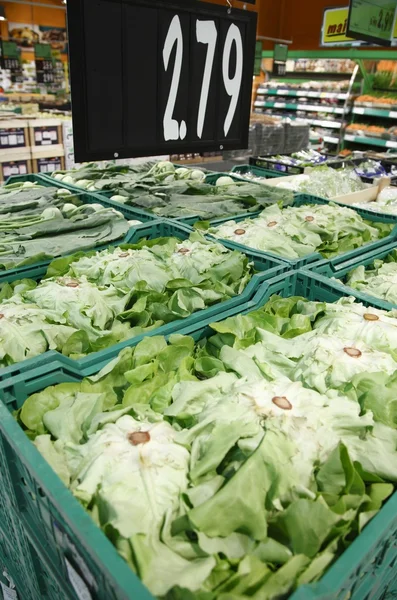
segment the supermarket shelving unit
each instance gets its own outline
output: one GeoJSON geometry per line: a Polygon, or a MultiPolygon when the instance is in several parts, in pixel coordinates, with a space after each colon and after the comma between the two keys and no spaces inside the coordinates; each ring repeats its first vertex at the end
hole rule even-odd
{"type": "MultiPolygon", "coordinates": [[[[297,59],[308,58],[308,64],[317,68],[318,64],[311,60],[314,56],[306,56],[307,53],[289,52],[289,66],[296,66],[294,71],[287,70],[285,76],[279,77],[259,86],[254,105],[255,110],[263,112],[271,110],[275,114],[293,119],[303,119],[311,125],[314,129],[321,128],[320,133],[326,143],[332,146],[333,151],[339,148],[342,131],[352,107],[353,86],[356,76],[353,62],[342,62],[333,60],[327,63],[333,67],[333,71],[298,70],[297,59]],[[335,90],[329,89],[332,87],[340,88],[335,90]],[[336,67],[344,70],[337,71],[336,67]]],[[[327,60],[332,57],[324,56],[327,60]]]]}
{"type": "MultiPolygon", "coordinates": [[[[332,153],[347,147],[353,150],[362,150],[374,147],[387,149],[397,149],[397,136],[371,134],[360,130],[348,130],[349,124],[360,122],[378,125],[390,126],[394,124],[392,120],[397,118],[397,105],[385,108],[376,105],[353,103],[358,93],[365,94],[382,92],[374,84],[374,64],[380,60],[396,60],[396,72],[397,70],[396,50],[372,50],[353,48],[342,49],[310,51],[290,51],[288,60],[307,59],[310,66],[317,65],[311,61],[322,59],[339,59],[355,61],[356,66],[352,73],[343,72],[327,73],[310,70],[304,71],[287,71],[283,77],[279,77],[259,86],[254,104],[255,112],[265,112],[294,119],[305,119],[315,129],[321,128],[320,133],[332,153]],[[325,83],[332,81],[334,86],[346,79],[346,85],[341,91],[330,91],[331,84],[325,83]],[[315,82],[316,89],[307,88],[307,80],[315,82]],[[296,84],[306,86],[306,89],[296,89],[296,84]]],[[[263,58],[272,58],[272,51],[263,51],[263,58]]],[[[394,95],[397,101],[397,89],[382,90],[394,95]]]]}
{"type": "Polygon", "coordinates": [[[368,146],[373,146],[388,149],[397,149],[397,129],[395,125],[397,117],[397,60],[377,60],[367,61],[363,60],[360,65],[364,78],[365,85],[364,89],[365,95],[357,98],[354,105],[351,116],[351,123],[347,126],[344,138],[345,144],[353,144],[351,148],[358,149],[357,144],[368,146]],[[385,83],[380,87],[379,82],[383,82],[389,80],[389,88],[385,83]],[[376,128],[368,129],[372,125],[376,128]],[[385,67],[389,70],[384,72],[385,67]]]}

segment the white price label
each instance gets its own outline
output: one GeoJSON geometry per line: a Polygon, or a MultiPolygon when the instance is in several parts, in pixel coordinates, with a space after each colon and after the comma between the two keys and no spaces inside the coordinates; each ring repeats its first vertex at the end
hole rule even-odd
{"type": "Polygon", "coordinates": [[[392,118],[393,118],[397,119],[397,112],[395,111],[390,111],[389,113],[389,117],[392,118]]]}
{"type": "Polygon", "coordinates": [[[11,588],[0,582],[1,588],[2,588],[3,600],[18,600],[18,596],[16,590],[11,588]]]}
{"type": "Polygon", "coordinates": [[[285,107],[285,103],[275,102],[274,105],[275,108],[283,108],[285,107]]]}
{"type": "Polygon", "coordinates": [[[278,89],[277,91],[277,95],[283,95],[287,92],[286,91],[278,89]]]}
{"type": "Polygon", "coordinates": [[[68,560],[65,558],[66,565],[69,579],[74,589],[79,600],[92,600],[92,596],[86,584],[82,578],[77,572],[68,560]]]}
{"type": "Polygon", "coordinates": [[[363,114],[365,113],[365,109],[360,107],[355,107],[353,112],[356,114],[363,114]]]}

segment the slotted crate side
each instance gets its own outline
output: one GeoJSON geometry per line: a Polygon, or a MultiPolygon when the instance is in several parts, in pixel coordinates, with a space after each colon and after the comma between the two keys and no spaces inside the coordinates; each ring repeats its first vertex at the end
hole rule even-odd
{"type": "Polygon", "coordinates": [[[68,185],[45,175],[33,174],[20,176],[12,176],[7,180],[5,186],[14,183],[27,181],[48,187],[53,187],[62,189],[66,189],[80,195],[84,203],[101,203],[104,207],[113,208],[122,213],[125,218],[129,220],[139,220],[144,222],[157,220],[157,216],[152,213],[113,201],[105,195],[97,193],[88,192],[81,187],[68,185]]]}
{"type": "MultiPolygon", "coordinates": [[[[4,380],[26,372],[32,369],[41,368],[44,364],[47,370],[50,364],[62,364],[82,375],[86,376],[94,372],[98,364],[105,364],[119,353],[121,349],[139,341],[147,336],[160,335],[169,335],[176,332],[180,329],[198,322],[205,318],[216,321],[218,313],[222,313],[226,310],[237,309],[252,298],[263,282],[279,274],[288,271],[288,266],[278,259],[267,256],[258,256],[247,249],[243,252],[254,265],[255,273],[241,294],[192,314],[185,319],[180,319],[161,326],[156,329],[149,331],[79,359],[71,359],[62,355],[56,351],[49,351],[39,356],[27,359],[19,363],[0,369],[0,380],[4,380]]],[[[131,229],[123,242],[115,245],[122,248],[129,244],[134,244],[143,239],[154,239],[160,237],[176,237],[182,240],[187,239],[194,230],[186,225],[163,219],[144,224],[131,229]]],[[[39,280],[46,275],[48,263],[32,267],[26,267],[8,272],[0,273],[0,284],[15,281],[23,278],[39,280]]],[[[101,250],[98,248],[93,251],[101,250]]]]}
{"type": "MultiPolygon", "coordinates": [[[[346,260],[352,260],[363,255],[363,253],[383,248],[387,244],[397,242],[397,221],[391,215],[382,215],[379,219],[377,214],[363,209],[356,209],[359,214],[364,218],[371,221],[385,223],[395,223],[395,226],[389,235],[382,239],[373,241],[353,250],[340,254],[339,258],[346,260]]],[[[261,256],[270,256],[278,259],[288,264],[291,269],[300,269],[309,265],[313,265],[321,261],[327,260],[322,257],[320,253],[315,252],[303,257],[296,259],[288,259],[270,252],[257,250],[236,242],[213,236],[209,234],[207,235],[213,239],[221,240],[222,244],[231,249],[235,249],[241,251],[249,250],[259,258],[261,256]]],[[[328,200],[305,194],[296,194],[293,206],[298,207],[309,204],[329,204],[328,200]]],[[[215,219],[210,221],[210,226],[215,227],[231,221],[240,222],[246,219],[254,219],[259,213],[253,214],[243,214],[227,218],[215,219]]]]}
{"type": "MultiPolygon", "coordinates": [[[[70,582],[65,563],[65,557],[69,557],[97,600],[154,600],[82,507],[65,487],[27,437],[4,404],[0,402],[0,438],[5,449],[5,463],[0,463],[0,468],[8,470],[12,487],[16,498],[20,522],[40,561],[44,563],[42,568],[33,561],[39,582],[42,577],[42,569],[55,569],[58,581],[64,593],[70,588],[70,582]]],[[[292,594],[290,600],[383,600],[396,590],[395,568],[397,564],[397,493],[395,493],[359,536],[329,570],[319,582],[302,587],[292,594]]],[[[266,289],[260,300],[261,306],[275,293],[299,295],[306,289],[309,298],[321,301],[340,298],[344,294],[329,281],[319,286],[309,273],[291,272],[284,276],[280,275],[264,285],[266,289]]],[[[20,405],[27,396],[61,380],[67,381],[67,369],[55,373],[33,377],[28,385],[32,373],[27,373],[24,391],[12,380],[0,384],[1,398],[6,391],[9,398],[18,393],[20,405]]],[[[185,330],[185,334],[193,333],[196,339],[209,333],[208,322],[185,330]]],[[[257,309],[259,305],[253,302],[245,311],[257,309]]],[[[224,318],[233,315],[224,313],[224,318]]]]}
{"type": "MultiPolygon", "coordinates": [[[[0,525],[0,565],[2,568],[1,573],[5,569],[12,579],[19,593],[20,600],[36,600],[42,597],[40,587],[25,530],[20,520],[20,517],[16,512],[10,516],[14,524],[13,530],[6,532],[0,525]]],[[[2,471],[4,468],[2,462],[1,464],[2,471]]]]}
{"type": "Polygon", "coordinates": [[[324,260],[314,264],[303,268],[302,271],[308,272],[319,281],[333,279],[333,283],[341,289],[343,293],[348,295],[354,293],[363,303],[374,304],[379,308],[386,310],[391,310],[397,308],[397,305],[384,299],[368,294],[363,291],[354,289],[345,283],[346,275],[351,271],[359,266],[369,267],[373,264],[375,260],[384,260],[392,251],[396,249],[396,242],[392,242],[382,248],[378,248],[360,256],[350,260],[344,260],[343,256],[334,258],[328,261],[324,260]]]}

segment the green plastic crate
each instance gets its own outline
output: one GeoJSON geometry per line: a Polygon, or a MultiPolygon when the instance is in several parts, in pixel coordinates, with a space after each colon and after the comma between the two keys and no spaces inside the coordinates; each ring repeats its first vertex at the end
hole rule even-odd
{"type": "Polygon", "coordinates": [[[62,185],[62,182],[42,174],[29,174],[31,175],[16,176],[12,176],[8,178],[5,185],[13,183],[28,181],[48,187],[53,187],[67,189],[75,193],[83,196],[83,201],[86,203],[99,203],[106,207],[114,208],[123,214],[126,219],[131,220],[138,220],[145,222],[157,220],[158,217],[152,213],[119,203],[111,200],[105,195],[88,192],[81,187],[68,185],[62,185]]]}
{"type": "Polygon", "coordinates": [[[343,256],[328,260],[321,261],[313,265],[309,265],[302,270],[309,272],[320,280],[337,279],[342,281],[334,281],[334,284],[339,286],[342,291],[346,294],[352,293],[363,301],[374,303],[380,308],[387,310],[391,310],[397,308],[397,304],[395,304],[385,300],[355,289],[345,284],[345,279],[348,273],[357,267],[362,265],[366,267],[372,265],[375,260],[380,259],[382,260],[397,247],[395,241],[381,248],[378,248],[353,259],[345,260],[343,256]]]}
{"type": "MultiPolygon", "coordinates": [[[[118,354],[121,349],[139,341],[145,336],[154,335],[166,335],[177,331],[181,328],[200,321],[204,318],[215,319],[218,313],[238,307],[247,302],[255,295],[262,283],[280,273],[288,271],[288,266],[280,260],[267,257],[257,257],[247,250],[242,252],[254,263],[255,273],[242,293],[225,301],[196,312],[185,319],[171,322],[151,331],[146,332],[132,339],[126,340],[99,352],[92,353],[83,358],[74,360],[66,357],[55,351],[48,351],[36,357],[30,358],[0,370],[0,380],[6,379],[19,373],[23,373],[33,368],[54,362],[57,364],[62,363],[75,370],[83,376],[89,375],[96,371],[99,364],[103,365],[118,354]]],[[[163,219],[155,221],[145,225],[141,225],[130,229],[125,239],[112,245],[123,247],[124,244],[133,244],[142,239],[154,239],[160,237],[173,236],[183,240],[188,238],[193,230],[189,226],[163,219]]],[[[0,272],[0,284],[14,281],[24,278],[39,280],[46,275],[48,263],[38,265],[28,266],[10,271],[0,272]]]]}
{"type": "MultiPolygon", "coordinates": [[[[360,209],[355,209],[363,218],[373,222],[390,223],[396,223],[394,228],[388,236],[382,239],[367,243],[361,247],[341,254],[340,257],[346,260],[352,260],[363,255],[364,253],[382,248],[386,245],[393,242],[397,244],[397,224],[396,219],[392,216],[383,215],[381,216],[371,211],[360,209]]],[[[266,256],[279,259],[289,265],[290,269],[298,269],[326,260],[317,252],[311,253],[304,257],[296,259],[288,259],[278,255],[254,249],[236,242],[210,236],[214,239],[221,239],[222,243],[228,248],[243,251],[250,249],[253,255],[257,257],[266,256]]],[[[305,194],[296,194],[294,202],[292,206],[297,207],[307,204],[329,204],[328,200],[305,194]]],[[[260,212],[249,214],[244,214],[210,221],[211,226],[217,226],[232,220],[239,222],[248,218],[255,218],[260,212]]]]}
{"type": "MultiPolygon", "coordinates": [[[[243,165],[237,165],[232,169],[232,173],[238,174],[242,176],[248,172],[252,173],[258,177],[273,178],[282,177],[286,175],[285,173],[279,172],[264,168],[253,165],[245,164],[243,165]]],[[[266,183],[264,182],[256,182],[259,183],[266,183]]]]}
{"type": "MultiPolygon", "coordinates": [[[[43,568],[50,570],[66,595],[71,589],[65,558],[73,565],[87,585],[94,600],[154,600],[150,594],[75,498],[71,494],[32,444],[11,414],[12,410],[22,406],[28,396],[50,385],[67,381],[78,381],[82,378],[62,367],[49,371],[43,366],[24,375],[20,375],[0,384],[0,396],[5,404],[0,403],[0,441],[4,450],[0,465],[0,484],[6,471],[12,484],[5,489],[11,497],[10,504],[16,505],[18,518],[23,530],[22,537],[32,548],[28,558],[34,555],[33,564],[37,578],[41,582],[43,568]],[[44,564],[37,566],[37,559],[44,564]]],[[[394,598],[397,591],[397,493],[394,493],[360,535],[331,567],[319,582],[303,586],[290,596],[290,600],[382,600],[394,598]]],[[[305,293],[307,298],[320,301],[334,301],[344,295],[330,280],[320,281],[305,272],[288,272],[264,283],[257,301],[250,301],[241,312],[249,312],[264,304],[272,294],[292,295],[305,293]]],[[[197,340],[209,334],[209,320],[184,330],[185,334],[192,336],[197,340]]],[[[223,314],[222,318],[237,314],[236,309],[223,314]]]]}
{"type": "MultiPolygon", "coordinates": [[[[76,253],[79,250],[71,249],[67,253],[44,260],[12,269],[4,270],[0,270],[0,285],[6,282],[10,282],[25,278],[30,278],[35,279],[44,275],[48,266],[54,259],[76,253]]],[[[145,227],[145,224],[131,226],[124,237],[117,239],[105,244],[94,245],[81,251],[88,253],[94,251],[100,251],[112,247],[116,247],[125,244],[132,243],[131,240],[134,233],[135,229],[145,227]]],[[[91,195],[84,193],[80,194],[80,199],[85,203],[94,203],[98,200],[91,195]]],[[[158,221],[152,220],[150,225],[158,221]]]]}

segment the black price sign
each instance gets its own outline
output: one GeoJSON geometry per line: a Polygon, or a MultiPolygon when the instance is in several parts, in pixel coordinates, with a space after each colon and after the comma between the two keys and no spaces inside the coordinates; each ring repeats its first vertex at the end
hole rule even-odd
{"type": "Polygon", "coordinates": [[[256,33],[257,13],[188,0],[171,0],[165,3],[160,0],[97,0],[94,5],[90,0],[74,0],[68,7],[68,17],[75,155],[78,162],[105,159],[163,154],[212,151],[247,147],[256,33]],[[106,39],[108,43],[98,45],[97,39],[106,39]]]}
{"type": "Polygon", "coordinates": [[[35,53],[36,79],[37,83],[46,85],[51,84],[55,81],[55,73],[54,62],[52,57],[51,46],[48,44],[36,44],[34,49],[35,53]]]}
{"type": "Polygon", "coordinates": [[[281,76],[285,75],[286,71],[286,63],[288,55],[288,46],[284,44],[274,44],[274,50],[273,67],[272,74],[277,76],[281,76]]]}
{"type": "Polygon", "coordinates": [[[14,83],[23,81],[22,64],[21,66],[20,52],[16,43],[7,41],[1,41],[2,49],[1,53],[2,57],[2,68],[9,70],[10,72],[11,81],[14,83]]]}

